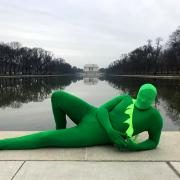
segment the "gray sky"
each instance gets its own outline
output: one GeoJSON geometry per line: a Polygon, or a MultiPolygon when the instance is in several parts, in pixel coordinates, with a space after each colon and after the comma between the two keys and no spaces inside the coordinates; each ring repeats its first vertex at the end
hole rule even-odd
{"type": "Polygon", "coordinates": [[[106,67],[113,61],[120,57],[121,54],[130,52],[137,47],[143,45],[149,39],[155,40],[159,36],[163,38],[165,42],[170,34],[177,29],[180,24],[180,0],[50,0],[0,0],[0,41],[8,42],[13,41],[19,41],[23,46],[34,47],[41,47],[54,53],[56,57],[62,57],[69,63],[78,67],[83,68],[84,64],[90,63],[94,63],[101,67],[106,67]]]}

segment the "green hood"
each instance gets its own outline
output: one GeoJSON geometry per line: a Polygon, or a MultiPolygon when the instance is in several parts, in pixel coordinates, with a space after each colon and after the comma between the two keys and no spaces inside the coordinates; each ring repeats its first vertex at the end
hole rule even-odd
{"type": "Polygon", "coordinates": [[[153,84],[146,83],[148,84],[143,84],[140,88],[138,92],[135,104],[136,107],[140,109],[146,109],[150,108],[155,101],[155,99],[157,95],[157,91],[155,87],[156,86],[151,85],[153,84]]]}

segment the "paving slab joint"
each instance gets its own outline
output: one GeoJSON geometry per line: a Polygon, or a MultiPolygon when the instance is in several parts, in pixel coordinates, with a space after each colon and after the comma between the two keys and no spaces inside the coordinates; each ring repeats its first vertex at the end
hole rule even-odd
{"type": "Polygon", "coordinates": [[[22,167],[25,163],[27,161],[23,161],[23,162],[16,172],[15,173],[11,179],[12,180],[13,180],[22,167]]]}
{"type": "Polygon", "coordinates": [[[180,174],[179,173],[169,161],[166,162],[167,164],[170,168],[171,170],[172,168],[172,170],[180,179],[180,174]]]}

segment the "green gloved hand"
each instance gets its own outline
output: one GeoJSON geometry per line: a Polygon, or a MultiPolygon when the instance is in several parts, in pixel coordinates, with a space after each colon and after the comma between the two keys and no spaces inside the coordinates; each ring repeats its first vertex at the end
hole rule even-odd
{"type": "Polygon", "coordinates": [[[118,148],[120,150],[127,150],[132,151],[136,150],[137,147],[135,142],[130,138],[127,138],[123,144],[123,146],[121,142],[120,144],[119,141],[114,142],[117,143],[113,145],[118,148]]]}
{"type": "Polygon", "coordinates": [[[136,145],[135,141],[134,141],[130,138],[128,138],[125,140],[126,144],[126,148],[131,151],[131,150],[135,150],[137,146],[136,145]]]}
{"type": "Polygon", "coordinates": [[[121,149],[124,149],[126,147],[126,143],[124,138],[122,137],[122,133],[114,129],[111,129],[108,133],[110,138],[114,145],[115,146],[121,149]]]}

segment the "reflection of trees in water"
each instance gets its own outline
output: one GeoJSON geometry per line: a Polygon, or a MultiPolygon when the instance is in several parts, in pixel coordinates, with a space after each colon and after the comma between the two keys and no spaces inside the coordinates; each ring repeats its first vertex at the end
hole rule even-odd
{"type": "Polygon", "coordinates": [[[48,97],[52,90],[63,89],[67,86],[71,84],[71,82],[75,82],[81,79],[82,79],[82,77],[68,76],[56,76],[54,77],[37,77],[9,78],[0,78],[0,107],[5,107],[9,106],[15,108],[19,108],[23,102],[24,103],[34,101],[34,102],[38,101],[42,101],[48,97]]]}
{"type": "Polygon", "coordinates": [[[120,89],[125,92],[130,94],[132,97],[136,97],[138,91],[140,86],[145,83],[151,83],[157,87],[158,93],[158,97],[156,100],[156,103],[158,103],[158,98],[166,102],[166,106],[164,107],[166,111],[168,116],[179,126],[180,126],[180,80],[176,79],[161,79],[151,78],[147,78],[127,77],[107,76],[105,77],[101,77],[101,80],[107,80],[108,82],[113,88],[120,89]]]}
{"type": "Polygon", "coordinates": [[[177,110],[172,107],[170,107],[166,102],[166,106],[164,107],[166,111],[166,115],[170,117],[173,121],[175,125],[177,125],[180,129],[180,114],[177,110]]]}
{"type": "Polygon", "coordinates": [[[127,79],[123,77],[111,76],[103,76],[105,77],[100,77],[101,80],[107,80],[110,86],[111,86],[116,89],[121,89],[123,92],[131,94],[134,97],[135,96],[137,91],[138,91],[139,87],[142,83],[140,80],[138,83],[137,79],[135,82],[133,79],[134,78],[127,78],[127,79]]]}

